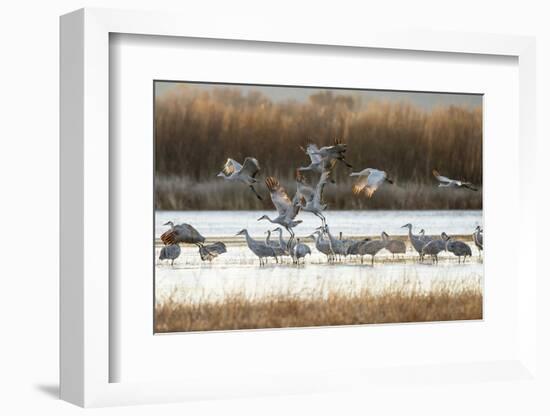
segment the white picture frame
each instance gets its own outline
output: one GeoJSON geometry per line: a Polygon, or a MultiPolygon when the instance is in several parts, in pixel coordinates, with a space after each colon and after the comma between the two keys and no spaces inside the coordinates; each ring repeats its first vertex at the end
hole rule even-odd
{"type": "MultiPolygon", "coordinates": [[[[519,194],[520,214],[517,218],[527,240],[535,241],[536,217],[527,213],[534,212],[533,185],[526,176],[535,163],[535,43],[533,38],[502,35],[414,32],[399,33],[364,30],[330,33],[314,27],[306,32],[291,28],[280,29],[277,25],[240,25],[237,34],[232,23],[220,20],[206,26],[200,19],[190,19],[176,14],[93,9],[82,9],[61,17],[61,285],[60,326],[61,398],[81,406],[98,406],[192,400],[202,398],[224,398],[289,393],[293,394],[359,388],[397,379],[407,380],[408,369],[382,368],[365,371],[340,368],[321,378],[318,373],[283,373],[247,380],[237,380],[233,374],[221,374],[216,379],[196,378],[180,381],[140,382],[110,382],[110,364],[119,358],[110,349],[110,280],[109,244],[110,202],[109,113],[109,36],[114,33],[259,42],[277,42],[281,44],[329,45],[334,47],[377,48],[459,54],[505,55],[517,58],[519,70],[519,113],[520,163],[519,194]]],[[[465,363],[443,363],[439,366],[417,364],[415,380],[467,380],[473,382],[484,380],[524,380],[536,377],[536,262],[520,253],[518,263],[523,268],[517,294],[517,348],[506,360],[465,363]]]]}

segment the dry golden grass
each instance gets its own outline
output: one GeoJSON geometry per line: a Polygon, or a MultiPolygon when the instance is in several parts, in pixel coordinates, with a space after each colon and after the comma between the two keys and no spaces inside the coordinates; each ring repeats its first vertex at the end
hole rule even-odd
{"type": "Polygon", "coordinates": [[[155,332],[174,332],[274,328],[393,323],[460,320],[473,320],[482,318],[482,289],[479,281],[469,281],[447,282],[434,283],[429,291],[423,289],[418,283],[393,285],[376,292],[365,287],[353,292],[331,291],[321,293],[321,288],[306,294],[287,293],[251,298],[241,294],[230,295],[223,300],[207,300],[199,302],[183,302],[172,297],[157,304],[155,314],[155,332]]]}

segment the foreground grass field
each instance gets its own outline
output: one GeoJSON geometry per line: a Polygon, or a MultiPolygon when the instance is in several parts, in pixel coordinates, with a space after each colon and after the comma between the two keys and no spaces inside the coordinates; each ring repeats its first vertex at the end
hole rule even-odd
{"type": "Polygon", "coordinates": [[[273,328],[392,323],[482,319],[482,310],[483,298],[481,285],[479,281],[443,281],[432,284],[429,290],[424,289],[419,283],[404,283],[390,286],[381,290],[375,291],[368,288],[363,288],[346,293],[341,291],[327,291],[320,288],[307,293],[281,293],[254,298],[239,294],[233,294],[219,300],[208,299],[198,302],[189,302],[175,301],[172,296],[157,303],[155,314],[155,332],[173,332],[273,328]]]}

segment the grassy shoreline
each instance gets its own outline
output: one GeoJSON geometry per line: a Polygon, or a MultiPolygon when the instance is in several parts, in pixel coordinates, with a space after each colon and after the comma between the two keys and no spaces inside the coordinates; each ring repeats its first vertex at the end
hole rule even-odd
{"type": "Polygon", "coordinates": [[[425,290],[419,283],[392,285],[377,292],[366,287],[351,292],[329,291],[321,294],[321,288],[306,294],[289,291],[284,293],[276,293],[258,298],[250,297],[237,293],[229,295],[223,299],[206,299],[201,302],[181,302],[169,297],[157,303],[155,310],[155,333],[274,328],[309,327],[343,325],[420,322],[482,319],[483,298],[481,281],[442,281],[425,290]]]}

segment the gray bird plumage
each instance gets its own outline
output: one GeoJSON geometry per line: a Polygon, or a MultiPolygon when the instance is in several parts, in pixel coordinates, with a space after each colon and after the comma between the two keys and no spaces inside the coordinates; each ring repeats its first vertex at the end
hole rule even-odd
{"type": "Polygon", "coordinates": [[[393,258],[396,254],[402,254],[406,253],[406,245],[404,241],[399,240],[395,239],[391,239],[389,235],[384,231],[383,233],[382,231],[382,238],[386,243],[386,250],[387,250],[391,253],[393,258]]]}
{"type": "Polygon", "coordinates": [[[246,229],[244,229],[240,231],[235,235],[244,235],[249,249],[258,257],[260,262],[260,267],[266,263],[266,258],[276,256],[273,248],[266,245],[265,243],[255,240],[251,237],[246,229]]]}
{"type": "Polygon", "coordinates": [[[193,244],[200,246],[204,243],[205,239],[194,227],[189,224],[184,224],[186,223],[176,225],[171,221],[169,221],[163,225],[169,225],[171,229],[162,234],[160,238],[165,245],[169,245],[182,243],[193,244]]]}
{"type": "Polygon", "coordinates": [[[274,177],[268,177],[265,181],[266,185],[270,192],[270,196],[273,204],[277,210],[278,216],[273,219],[266,215],[261,216],[258,220],[259,221],[264,219],[276,224],[283,226],[289,233],[291,237],[288,244],[292,244],[295,235],[292,229],[301,223],[301,220],[294,220],[300,211],[301,205],[291,200],[286,191],[274,177]]]}
{"type": "Polygon", "coordinates": [[[377,253],[386,247],[386,241],[382,240],[370,240],[359,245],[357,250],[358,254],[361,258],[361,263],[363,263],[363,255],[371,255],[371,265],[374,265],[374,258],[377,253]]]}
{"type": "Polygon", "coordinates": [[[175,264],[174,263],[174,260],[178,258],[179,257],[181,253],[181,249],[179,245],[177,244],[173,244],[171,245],[167,245],[163,247],[160,251],[159,258],[159,260],[171,260],[171,265],[175,264]]]}
{"type": "Polygon", "coordinates": [[[299,263],[299,259],[304,258],[304,263],[305,261],[305,257],[307,254],[311,255],[311,251],[308,245],[304,244],[300,242],[300,238],[297,238],[297,242],[292,251],[292,258],[293,256],[294,263],[298,264],[299,263]]]}
{"type": "Polygon", "coordinates": [[[478,248],[479,256],[481,256],[481,252],[483,249],[483,231],[480,226],[477,226],[474,233],[473,234],[473,239],[476,246],[478,248]]]}
{"type": "Polygon", "coordinates": [[[441,239],[435,239],[429,242],[423,247],[422,252],[422,256],[429,255],[432,259],[432,263],[438,263],[438,255],[441,251],[445,251],[446,249],[448,236],[444,233],[441,234],[441,239]]]}
{"type": "Polygon", "coordinates": [[[459,264],[462,256],[464,258],[463,261],[465,262],[467,256],[472,256],[471,249],[469,245],[462,241],[456,240],[449,238],[446,242],[446,250],[452,253],[458,257],[459,264]]]}
{"type": "Polygon", "coordinates": [[[227,252],[226,245],[222,242],[215,242],[215,243],[199,246],[199,253],[202,261],[211,261],[215,258],[222,254],[227,252]]]}
{"type": "Polygon", "coordinates": [[[321,230],[317,230],[309,236],[315,239],[315,246],[318,251],[326,255],[329,262],[331,262],[333,258],[334,254],[331,248],[330,241],[323,239],[323,233],[321,230]]]}
{"type": "Polygon", "coordinates": [[[408,228],[408,233],[411,244],[415,250],[416,250],[420,257],[420,260],[424,259],[423,258],[422,250],[424,246],[427,242],[421,237],[413,234],[412,231],[412,224],[408,223],[401,227],[404,228],[408,228]]]}
{"type": "Polygon", "coordinates": [[[441,175],[435,168],[432,172],[434,176],[439,182],[439,187],[458,188],[463,188],[468,189],[472,191],[479,191],[471,182],[467,182],[448,178],[448,177],[441,175]]]}
{"type": "Polygon", "coordinates": [[[246,157],[242,165],[233,159],[228,158],[222,170],[218,173],[217,177],[221,177],[225,180],[233,182],[239,182],[247,185],[259,200],[262,200],[261,196],[258,194],[253,185],[257,182],[256,176],[260,169],[257,159],[250,157],[246,157]]]}

